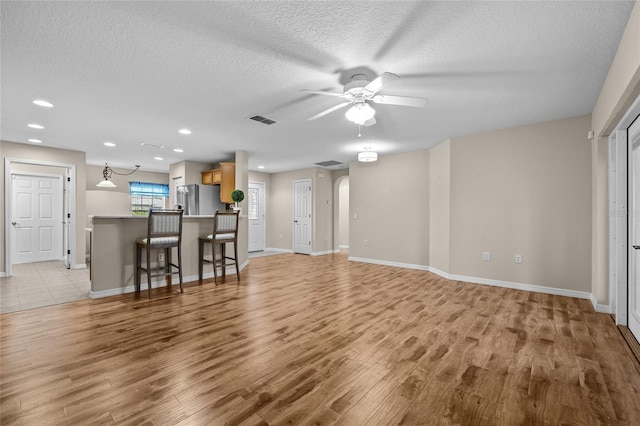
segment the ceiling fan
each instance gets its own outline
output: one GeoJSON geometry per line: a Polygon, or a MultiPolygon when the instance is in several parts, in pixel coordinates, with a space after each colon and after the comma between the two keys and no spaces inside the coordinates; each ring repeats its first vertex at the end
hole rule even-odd
{"type": "Polygon", "coordinates": [[[348,120],[360,125],[370,126],[376,123],[374,115],[375,111],[366,101],[371,101],[382,104],[408,106],[413,107],[424,107],[429,100],[425,98],[385,95],[376,94],[386,85],[400,79],[398,75],[386,72],[369,82],[365,74],[356,74],[352,76],[351,81],[344,86],[343,93],[309,90],[303,89],[302,91],[309,93],[345,98],[347,101],[319,113],[309,118],[308,120],[315,120],[339,109],[352,105],[345,115],[348,120]]]}

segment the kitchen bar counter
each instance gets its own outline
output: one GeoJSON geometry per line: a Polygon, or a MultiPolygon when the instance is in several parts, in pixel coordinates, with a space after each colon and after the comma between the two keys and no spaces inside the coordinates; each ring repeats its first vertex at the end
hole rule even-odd
{"type": "MultiPolygon", "coordinates": [[[[91,297],[96,298],[131,292],[135,291],[134,283],[135,263],[135,243],[137,239],[146,237],[147,227],[147,216],[104,216],[96,215],[91,217],[92,229],[91,265],[92,269],[91,286],[91,297]]],[[[209,215],[183,216],[182,254],[183,282],[198,281],[198,240],[200,236],[211,234],[213,226],[213,216],[209,215]]],[[[242,253],[242,246],[246,252],[246,244],[239,243],[241,270],[247,263],[247,255],[242,253]]],[[[213,271],[211,265],[205,264],[204,279],[213,277],[213,271]]],[[[164,278],[156,278],[153,287],[166,286],[164,278]]],[[[143,275],[141,290],[146,290],[147,286],[145,277],[143,275]]],[[[226,270],[235,279],[235,269],[231,267],[226,270]]],[[[177,253],[174,248],[173,261],[177,264],[177,253]]],[[[172,278],[175,286],[178,280],[177,275],[172,278]]],[[[240,222],[246,222],[246,217],[240,216],[240,222]]]]}

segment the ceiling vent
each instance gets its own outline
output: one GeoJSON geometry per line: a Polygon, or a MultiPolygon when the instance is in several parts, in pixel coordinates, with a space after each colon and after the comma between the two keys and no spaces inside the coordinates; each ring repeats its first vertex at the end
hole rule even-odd
{"type": "Polygon", "coordinates": [[[330,161],[326,161],[315,163],[313,163],[319,166],[326,167],[328,167],[342,165],[343,165],[343,163],[333,160],[328,160],[330,161]]]}
{"type": "Polygon", "coordinates": [[[250,119],[267,125],[271,125],[277,123],[277,121],[270,119],[260,115],[255,115],[248,118],[250,119]]]}

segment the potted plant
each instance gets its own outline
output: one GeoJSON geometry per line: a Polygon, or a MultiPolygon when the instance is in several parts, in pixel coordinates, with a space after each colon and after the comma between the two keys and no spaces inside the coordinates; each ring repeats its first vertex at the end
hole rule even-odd
{"type": "Polygon", "coordinates": [[[231,193],[231,197],[235,204],[234,208],[232,209],[236,210],[240,210],[239,206],[238,208],[238,203],[243,201],[245,196],[243,191],[238,189],[236,189],[231,193]]]}

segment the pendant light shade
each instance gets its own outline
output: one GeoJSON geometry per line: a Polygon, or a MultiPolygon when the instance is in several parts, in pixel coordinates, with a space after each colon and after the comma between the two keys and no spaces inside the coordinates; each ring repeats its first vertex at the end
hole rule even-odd
{"type": "Polygon", "coordinates": [[[112,180],[105,179],[101,181],[95,186],[103,188],[114,188],[118,186],[111,181],[112,180]]]}
{"type": "Polygon", "coordinates": [[[115,171],[105,163],[105,166],[103,170],[103,179],[95,186],[103,188],[115,188],[118,186],[111,181],[112,174],[120,175],[124,176],[132,174],[140,168],[140,165],[136,165],[134,170],[124,173],[119,173],[115,171]]]}

